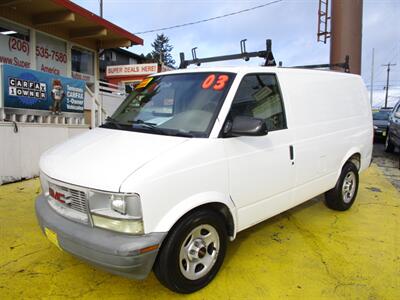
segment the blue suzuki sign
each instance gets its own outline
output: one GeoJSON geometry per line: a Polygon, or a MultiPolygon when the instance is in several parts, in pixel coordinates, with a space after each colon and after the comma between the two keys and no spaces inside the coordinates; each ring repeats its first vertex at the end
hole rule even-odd
{"type": "Polygon", "coordinates": [[[48,110],[57,114],[63,112],[83,113],[84,108],[85,81],[56,75],[9,65],[2,65],[3,91],[4,107],[27,109],[48,110]]]}

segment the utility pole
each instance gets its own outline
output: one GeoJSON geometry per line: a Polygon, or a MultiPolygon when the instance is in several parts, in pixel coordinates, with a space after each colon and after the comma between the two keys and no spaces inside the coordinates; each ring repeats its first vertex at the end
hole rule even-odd
{"type": "Polygon", "coordinates": [[[99,0],[100,4],[100,17],[103,18],[103,0],[99,0]]]}
{"type": "MultiPolygon", "coordinates": [[[[362,32],[363,0],[331,0],[331,10],[330,57],[330,64],[334,64],[343,62],[348,54],[349,55],[350,73],[361,75],[362,32]]],[[[340,68],[336,67],[332,67],[333,70],[344,71],[340,68]]]]}
{"type": "Polygon", "coordinates": [[[381,66],[386,67],[387,67],[387,78],[386,89],[385,104],[385,108],[387,108],[388,93],[389,85],[389,81],[390,67],[392,66],[396,66],[396,64],[392,64],[389,62],[388,64],[384,64],[381,66]]]}
{"type": "Polygon", "coordinates": [[[371,108],[373,104],[373,84],[374,68],[374,48],[372,48],[372,58],[371,73],[371,77],[370,92],[370,96],[371,108]]]}

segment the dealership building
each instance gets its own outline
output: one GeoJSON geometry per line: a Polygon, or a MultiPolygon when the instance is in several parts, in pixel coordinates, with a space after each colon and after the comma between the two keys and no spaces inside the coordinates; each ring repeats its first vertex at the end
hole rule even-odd
{"type": "Polygon", "coordinates": [[[107,113],[107,106],[114,106],[106,103],[115,96],[120,103],[121,93],[107,93],[107,100],[100,91],[99,52],[107,49],[144,44],[142,39],[70,1],[65,0],[17,1],[0,1],[0,184],[38,175],[38,162],[41,153],[52,146],[101,123],[107,113]]]}

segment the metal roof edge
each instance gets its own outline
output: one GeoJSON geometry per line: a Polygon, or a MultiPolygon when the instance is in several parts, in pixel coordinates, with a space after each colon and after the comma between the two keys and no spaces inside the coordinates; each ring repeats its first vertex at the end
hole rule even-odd
{"type": "Polygon", "coordinates": [[[65,8],[100,25],[105,27],[105,28],[115,32],[121,35],[129,40],[134,44],[143,45],[143,39],[114,24],[99,16],[72,2],[68,0],[52,0],[52,2],[65,8]]]}

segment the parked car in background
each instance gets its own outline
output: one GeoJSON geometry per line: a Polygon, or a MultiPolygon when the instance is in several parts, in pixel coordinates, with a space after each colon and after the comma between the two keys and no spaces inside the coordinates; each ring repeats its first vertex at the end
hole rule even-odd
{"type": "Polygon", "coordinates": [[[389,117],[393,109],[394,108],[383,108],[378,111],[374,112],[373,113],[374,136],[376,137],[386,137],[389,124],[389,117]]]}
{"type": "Polygon", "coordinates": [[[385,151],[388,152],[393,152],[395,149],[395,147],[400,147],[400,100],[395,106],[390,115],[389,116],[389,121],[388,132],[385,143],[385,151]]]}

